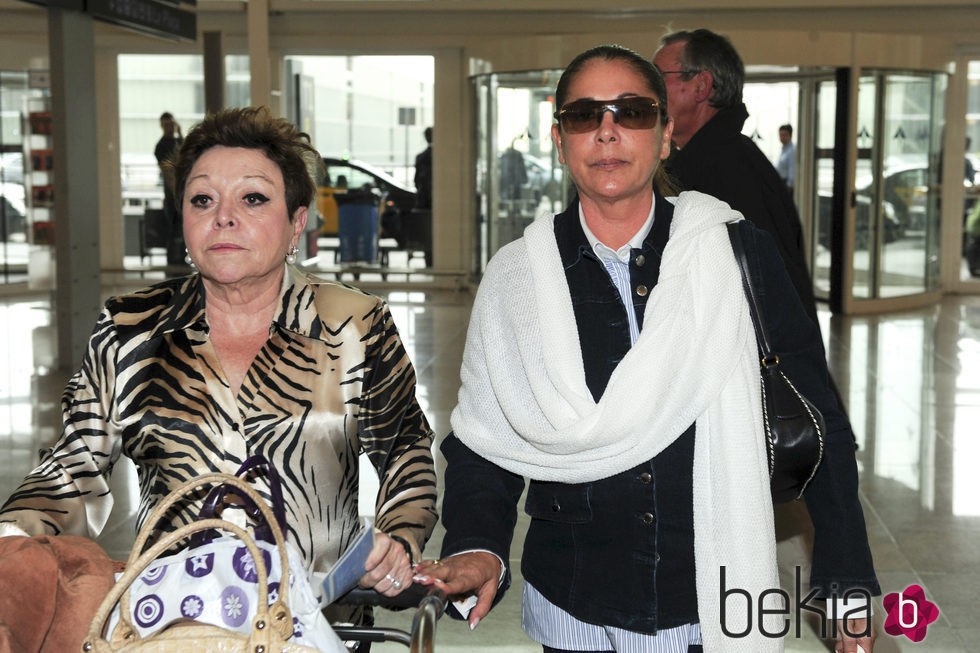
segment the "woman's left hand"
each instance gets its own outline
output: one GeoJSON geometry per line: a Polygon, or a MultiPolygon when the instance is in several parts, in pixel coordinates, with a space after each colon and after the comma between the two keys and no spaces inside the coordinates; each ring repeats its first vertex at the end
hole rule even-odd
{"type": "Polygon", "coordinates": [[[866,619],[853,619],[844,624],[838,623],[838,636],[835,645],[835,653],[873,653],[873,645],[876,634],[873,624],[869,630],[866,619]],[[849,636],[849,633],[858,633],[862,634],[866,632],[869,633],[865,636],[853,637],[849,636]]]}
{"type": "Polygon", "coordinates": [[[408,554],[402,544],[380,531],[375,531],[374,545],[365,563],[366,572],[361,578],[359,584],[362,588],[372,588],[379,593],[389,597],[395,596],[412,584],[413,572],[408,554]]]}

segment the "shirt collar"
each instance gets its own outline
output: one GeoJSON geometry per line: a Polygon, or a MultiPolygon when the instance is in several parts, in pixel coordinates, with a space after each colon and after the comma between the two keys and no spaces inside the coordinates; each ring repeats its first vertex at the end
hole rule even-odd
{"type": "Polygon", "coordinates": [[[643,244],[653,225],[656,200],[654,195],[649,213],[645,221],[638,231],[631,237],[629,241],[617,250],[613,250],[601,242],[589,228],[586,222],[583,209],[580,202],[578,209],[580,223],[591,248],[600,259],[614,257],[625,263],[629,262],[631,249],[642,249],[643,244]]]}
{"type": "MultiPolygon", "coordinates": [[[[287,265],[280,296],[279,309],[274,316],[271,324],[307,337],[318,337],[320,329],[313,326],[317,316],[313,303],[314,295],[312,282],[316,281],[297,268],[287,265]]],[[[159,336],[173,331],[192,329],[207,332],[205,293],[203,283],[199,274],[194,274],[184,279],[175,289],[153,331],[151,337],[159,336]]]]}

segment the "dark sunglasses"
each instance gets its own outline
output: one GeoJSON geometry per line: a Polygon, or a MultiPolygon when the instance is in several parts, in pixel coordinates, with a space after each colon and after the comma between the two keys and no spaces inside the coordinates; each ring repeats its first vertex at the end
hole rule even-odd
{"type": "Polygon", "coordinates": [[[659,102],[653,98],[641,97],[631,97],[606,101],[598,100],[579,100],[567,104],[553,115],[564,131],[569,134],[585,133],[597,129],[601,124],[605,111],[612,113],[614,122],[627,129],[651,129],[656,125],[660,112],[659,102]]]}

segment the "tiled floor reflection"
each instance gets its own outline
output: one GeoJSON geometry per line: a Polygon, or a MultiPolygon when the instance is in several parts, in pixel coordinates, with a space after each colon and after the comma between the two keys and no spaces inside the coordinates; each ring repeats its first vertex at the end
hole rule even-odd
{"type": "MultiPolygon", "coordinates": [[[[882,633],[883,612],[879,598],[876,608],[879,627],[878,652],[925,651],[932,653],[976,651],[980,633],[975,597],[980,584],[980,474],[972,468],[980,458],[980,297],[949,297],[937,308],[876,317],[840,318],[821,313],[831,367],[849,411],[860,446],[858,454],[867,522],[884,592],[899,592],[915,582],[923,587],[928,598],[940,606],[940,619],[929,627],[926,641],[918,644],[882,633]]],[[[0,497],[5,497],[37,460],[37,450],[56,438],[60,393],[69,373],[53,369],[54,338],[49,302],[46,297],[0,298],[0,497]]],[[[420,401],[440,437],[449,431],[449,416],[456,399],[459,368],[471,299],[466,292],[396,290],[384,292],[418,372],[420,401]]],[[[446,619],[439,624],[438,652],[488,651],[521,652],[541,651],[520,630],[519,577],[514,589],[474,633],[463,624],[446,619]]],[[[798,505],[779,508],[781,578],[791,591],[796,565],[806,574],[806,517],[798,505]]],[[[116,490],[116,512],[100,541],[115,556],[124,556],[132,539],[133,468],[120,465],[112,481],[116,490]]],[[[804,623],[799,637],[787,639],[787,651],[825,651],[830,648],[804,623]]],[[[408,613],[383,613],[378,621],[396,627],[408,627],[408,613]]],[[[427,553],[437,555],[442,532],[437,529],[427,553]]],[[[378,653],[397,652],[406,648],[391,644],[374,646],[378,653]]],[[[526,527],[526,518],[520,522],[518,539],[526,527]]],[[[374,489],[365,483],[366,495],[374,489]]]]}

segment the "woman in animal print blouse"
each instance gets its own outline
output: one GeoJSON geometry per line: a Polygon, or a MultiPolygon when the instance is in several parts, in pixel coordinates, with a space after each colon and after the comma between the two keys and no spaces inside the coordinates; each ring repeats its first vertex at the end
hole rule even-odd
{"type": "MultiPolygon", "coordinates": [[[[141,499],[137,528],[155,504],[183,481],[206,472],[234,472],[248,457],[261,454],[277,468],[282,480],[289,538],[301,549],[311,570],[327,570],[358,531],[358,456],[364,451],[380,477],[375,526],[378,531],[362,585],[393,596],[411,583],[412,567],[437,520],[431,430],[417,401],[415,372],[384,301],[353,288],[312,278],[292,265],[315,191],[309,171],[319,155],[293,125],[256,107],[210,114],[188,134],[174,162],[175,198],[182,211],[184,233],[193,274],[108,300],[97,321],[81,368],[69,382],[63,397],[63,434],[0,510],[0,535],[76,534],[96,538],[113,508],[108,476],[121,453],[137,466],[141,499]]],[[[185,505],[172,526],[194,520],[199,505],[185,505]]],[[[356,615],[337,613],[331,617],[344,620],[356,615]]]]}

